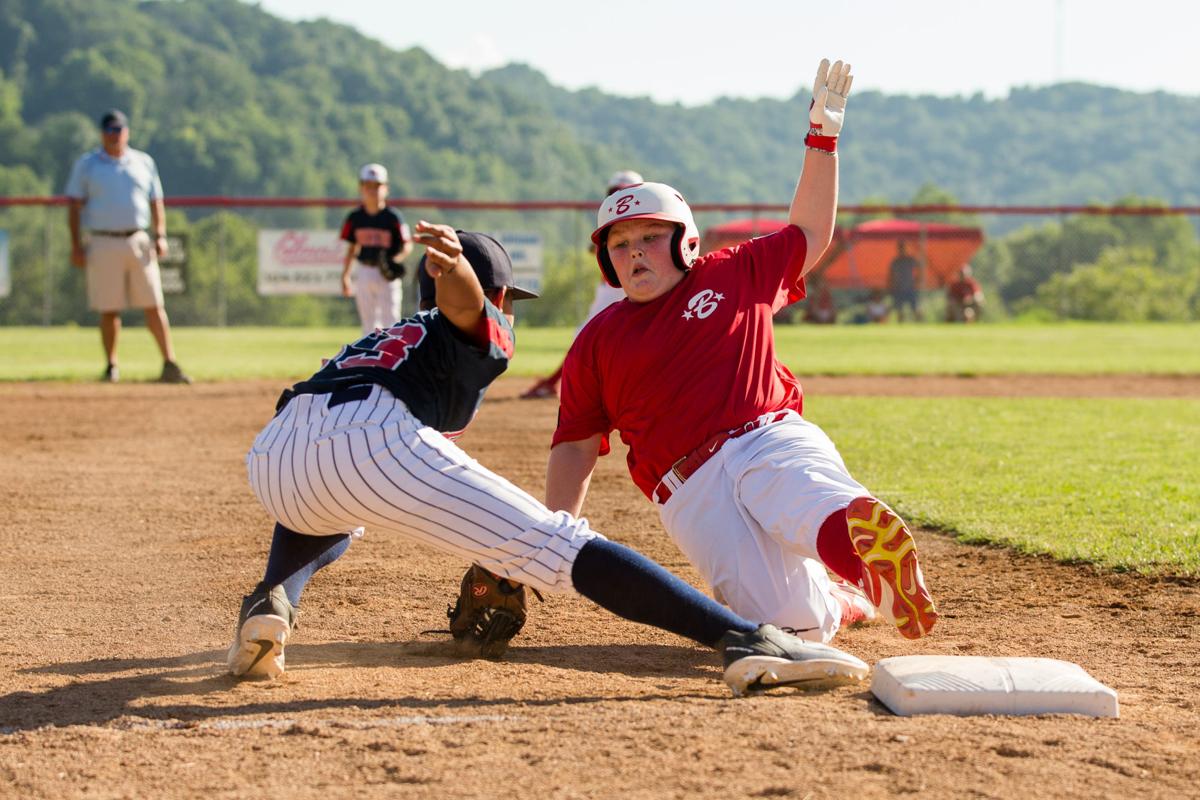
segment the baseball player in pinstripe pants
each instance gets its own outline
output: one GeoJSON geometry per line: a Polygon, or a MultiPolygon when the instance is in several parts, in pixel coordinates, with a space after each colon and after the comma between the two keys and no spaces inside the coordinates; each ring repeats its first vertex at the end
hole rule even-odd
{"type": "Polygon", "coordinates": [[[472,419],[488,385],[505,369],[513,352],[512,301],[534,295],[514,285],[510,258],[493,238],[421,221],[415,229],[416,242],[428,248],[422,266],[434,280],[436,306],[345,346],[311,378],[283,392],[274,418],[257,437],[246,459],[251,487],[276,522],[265,574],[243,602],[226,664],[234,676],[275,677],[285,671],[284,651],[294,628],[302,590],[315,573],[341,556],[362,529],[401,535],[460,556],[503,577],[548,592],[577,592],[621,617],[662,628],[716,649],[724,656],[725,680],[735,695],[777,686],[862,680],[869,668],[861,660],[827,645],[799,640],[775,628],[742,619],[635,551],[603,538],[584,519],[554,511],[470,457],[451,441],[472,419]]]}

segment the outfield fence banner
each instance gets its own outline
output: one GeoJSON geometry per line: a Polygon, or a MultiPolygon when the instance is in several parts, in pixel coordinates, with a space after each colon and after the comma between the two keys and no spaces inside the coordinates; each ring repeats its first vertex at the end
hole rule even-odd
{"type": "Polygon", "coordinates": [[[0,297],[8,297],[11,291],[11,284],[9,268],[9,259],[8,232],[4,230],[0,230],[0,297]]]}
{"type": "Polygon", "coordinates": [[[525,232],[503,231],[492,234],[504,247],[509,254],[512,262],[515,282],[520,286],[540,294],[542,290],[543,278],[543,239],[539,232],[525,232]]]}
{"type": "Polygon", "coordinates": [[[341,294],[342,264],[347,245],[339,239],[337,230],[291,230],[261,230],[258,234],[258,271],[257,290],[260,295],[288,295],[303,294],[333,296],[341,294]]]}
{"type": "Polygon", "coordinates": [[[188,235],[176,233],[167,236],[167,255],[159,260],[162,291],[166,294],[180,295],[186,293],[186,272],[188,257],[188,235]]]}

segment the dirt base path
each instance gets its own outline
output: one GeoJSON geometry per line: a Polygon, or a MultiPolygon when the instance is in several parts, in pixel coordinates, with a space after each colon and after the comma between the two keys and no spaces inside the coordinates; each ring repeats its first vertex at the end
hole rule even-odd
{"type": "MultiPolygon", "coordinates": [[[[530,623],[502,662],[464,661],[448,656],[443,637],[420,632],[439,626],[465,564],[404,541],[369,534],[310,585],[284,680],[236,683],[221,672],[240,597],[261,575],[271,526],[247,486],[241,456],[270,413],[280,386],[274,382],[193,386],[0,385],[0,504],[0,797],[407,797],[648,798],[825,797],[1166,798],[1194,796],[1200,783],[1200,585],[1104,574],[922,533],[917,541],[944,620],[930,639],[908,643],[883,624],[841,633],[835,643],[867,660],[916,653],[1054,657],[1078,663],[1121,695],[1121,719],[892,716],[862,687],[732,700],[721,680],[718,657],[683,640],[616,619],[581,598],[556,596],[534,606],[530,623]]],[[[540,496],[555,403],[515,399],[527,381],[500,381],[461,444],[484,462],[540,496]]],[[[619,457],[602,459],[586,509],[596,528],[647,553],[694,583],[697,577],[660,530],[654,510],[631,486],[619,457]]],[[[935,394],[934,385],[906,379],[906,393],[935,394]]],[[[813,378],[809,391],[837,392],[836,381],[813,378]]]]}

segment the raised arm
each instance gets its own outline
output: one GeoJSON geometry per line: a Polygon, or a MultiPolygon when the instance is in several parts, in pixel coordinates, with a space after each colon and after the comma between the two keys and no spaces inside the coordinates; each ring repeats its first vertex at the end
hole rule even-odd
{"type": "Polygon", "coordinates": [[[806,153],[803,167],[789,211],[789,222],[803,229],[808,244],[803,273],[807,272],[816,265],[832,239],[836,218],[838,194],[838,169],[836,143],[842,127],[847,97],[853,80],[849,65],[837,60],[831,67],[829,59],[822,59],[814,82],[813,99],[810,111],[810,131],[805,140],[806,153]]]}
{"type": "Polygon", "coordinates": [[[455,230],[450,226],[430,223],[423,220],[417,223],[414,233],[416,242],[426,247],[425,270],[436,283],[436,303],[439,310],[455,327],[469,335],[476,335],[482,322],[485,303],[485,296],[478,278],[464,255],[461,243],[455,230]]]}

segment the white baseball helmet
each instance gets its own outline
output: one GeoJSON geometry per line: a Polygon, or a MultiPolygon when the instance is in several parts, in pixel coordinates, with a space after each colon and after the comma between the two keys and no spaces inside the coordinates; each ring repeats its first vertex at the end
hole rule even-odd
{"type": "Polygon", "coordinates": [[[607,186],[607,195],[622,188],[627,188],[644,182],[643,177],[637,172],[630,170],[619,170],[612,175],[608,181],[607,186]]]}
{"type": "Polygon", "coordinates": [[[699,255],[699,231],[690,208],[680,193],[666,184],[649,182],[639,184],[615,191],[604,200],[598,211],[597,226],[591,237],[596,249],[597,260],[607,282],[614,287],[621,286],[607,251],[606,242],[609,229],[616,223],[631,219],[657,219],[675,223],[679,226],[672,239],[671,250],[675,265],[686,273],[699,255]]]}

